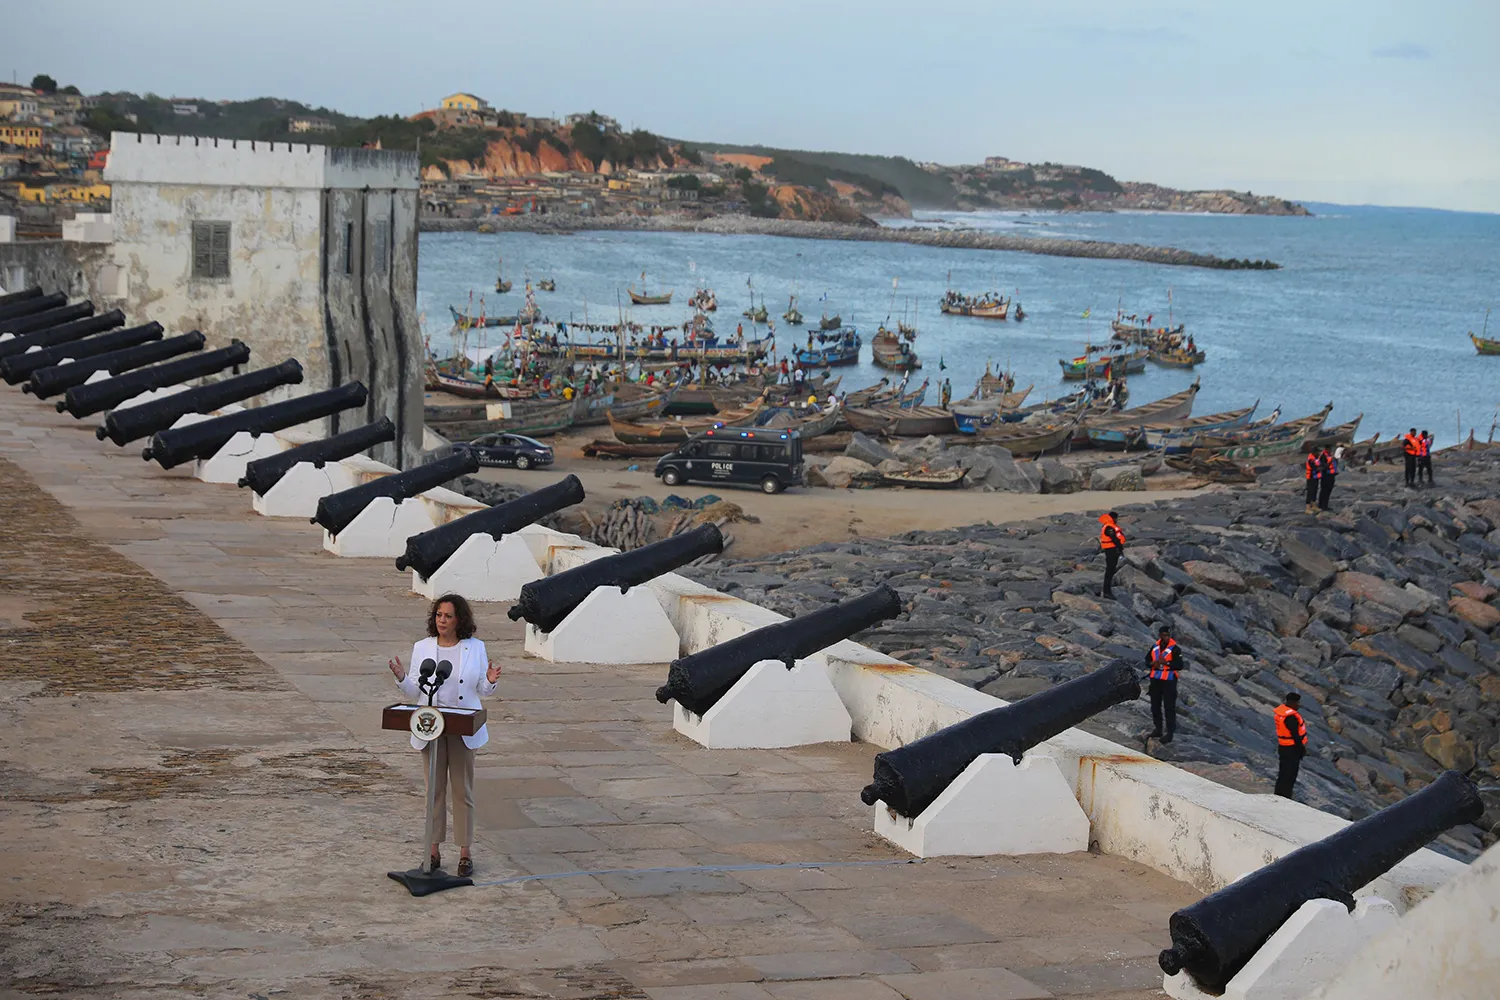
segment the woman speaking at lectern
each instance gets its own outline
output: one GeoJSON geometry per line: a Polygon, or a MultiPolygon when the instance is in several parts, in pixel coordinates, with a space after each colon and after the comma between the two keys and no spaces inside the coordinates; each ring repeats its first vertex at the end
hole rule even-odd
{"type": "MultiPolygon", "coordinates": [[[[419,665],[425,660],[452,663],[452,672],[438,688],[433,704],[440,708],[480,709],[482,697],[494,694],[502,669],[489,660],[484,643],[473,637],[476,629],[473,613],[465,598],[451,593],[433,600],[427,619],[427,636],[414,644],[409,666],[403,667],[398,657],[388,661],[403,696],[412,704],[423,696],[418,687],[419,665]]],[[[487,724],[471,737],[445,733],[427,744],[412,735],[411,744],[425,755],[437,753],[435,802],[427,832],[433,871],[440,867],[440,846],[446,838],[446,802],[451,785],[454,834],[460,849],[459,876],[472,875],[474,752],[488,741],[487,724]]]]}

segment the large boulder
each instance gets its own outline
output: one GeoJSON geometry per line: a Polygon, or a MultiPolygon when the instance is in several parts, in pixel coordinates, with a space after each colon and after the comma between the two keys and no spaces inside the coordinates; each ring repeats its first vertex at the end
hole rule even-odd
{"type": "Polygon", "coordinates": [[[898,458],[889,458],[878,463],[876,470],[883,474],[889,474],[907,471],[911,468],[910,464],[898,458]]]}
{"type": "Polygon", "coordinates": [[[1282,540],[1282,550],[1285,555],[1289,567],[1300,583],[1319,590],[1333,580],[1338,569],[1331,559],[1300,541],[1290,538],[1282,540]]]}
{"type": "Polygon", "coordinates": [[[1242,576],[1231,568],[1222,564],[1206,561],[1188,560],[1183,563],[1183,569],[1195,582],[1226,593],[1236,594],[1243,593],[1248,589],[1242,576]]]}
{"type": "Polygon", "coordinates": [[[1430,602],[1410,592],[1372,575],[1352,571],[1338,573],[1333,582],[1334,587],[1348,594],[1357,601],[1369,601],[1380,604],[1404,615],[1417,615],[1427,610],[1430,602]]]}
{"type": "Polygon", "coordinates": [[[933,435],[929,435],[920,439],[907,439],[897,443],[894,447],[896,454],[903,456],[928,456],[935,455],[946,450],[948,444],[941,438],[933,435]]]}
{"type": "Polygon", "coordinates": [[[1139,465],[1123,465],[1093,469],[1089,483],[1089,489],[1099,491],[1143,491],[1145,487],[1143,475],[1139,465]]]}
{"type": "Polygon", "coordinates": [[[1077,470],[1052,457],[1037,459],[1034,463],[1042,478],[1042,494],[1067,494],[1082,491],[1086,485],[1084,478],[1077,470]]]}
{"type": "Polygon", "coordinates": [[[1217,604],[1204,595],[1192,594],[1183,599],[1180,606],[1180,615],[1213,634],[1228,652],[1252,654],[1254,650],[1249,636],[1235,611],[1217,604]]]}
{"type": "Polygon", "coordinates": [[[1458,596],[1449,600],[1449,609],[1453,614],[1481,630],[1488,631],[1500,624],[1500,610],[1491,605],[1467,596],[1458,596]]]}
{"type": "Polygon", "coordinates": [[[984,484],[1000,491],[1024,493],[1041,493],[1042,483],[1041,474],[1032,462],[1018,462],[1012,459],[993,460],[992,466],[984,479],[984,484]]]}
{"type": "Polygon", "coordinates": [[[860,432],[854,432],[851,437],[849,444],[845,447],[844,455],[866,463],[872,466],[879,466],[881,462],[895,458],[896,454],[892,450],[875,440],[860,432]]]}
{"type": "Polygon", "coordinates": [[[848,488],[856,476],[865,473],[872,473],[876,470],[869,463],[845,456],[838,456],[821,469],[817,470],[816,483],[812,472],[808,473],[809,485],[819,485],[835,488],[848,488]]]}

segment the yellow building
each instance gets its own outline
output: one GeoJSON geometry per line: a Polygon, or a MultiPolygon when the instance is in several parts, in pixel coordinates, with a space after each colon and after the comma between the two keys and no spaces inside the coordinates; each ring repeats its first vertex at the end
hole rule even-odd
{"type": "Polygon", "coordinates": [[[108,200],[111,196],[111,188],[109,184],[97,182],[89,182],[73,184],[53,184],[47,190],[48,200],[55,202],[90,203],[102,200],[108,200]]]}
{"type": "Polygon", "coordinates": [[[43,130],[41,126],[0,122],[0,144],[7,144],[29,148],[41,148],[43,144],[43,130]]]}
{"type": "Polygon", "coordinates": [[[460,92],[444,98],[441,103],[441,108],[449,110],[462,110],[477,111],[489,108],[488,102],[473,95],[460,92]]]}

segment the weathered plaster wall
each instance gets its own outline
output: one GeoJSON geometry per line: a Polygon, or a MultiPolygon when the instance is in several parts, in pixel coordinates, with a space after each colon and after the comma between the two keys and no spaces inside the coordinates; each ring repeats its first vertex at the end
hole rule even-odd
{"type": "Polygon", "coordinates": [[[114,185],[115,259],[125,271],[130,308],[165,323],[203,330],[216,344],[236,337],[250,345],[257,367],[295,356],[304,364],[305,380],[296,392],[313,392],[355,379],[371,389],[365,412],[340,414],[326,421],[328,434],[387,415],[398,425],[398,442],[377,447],[373,457],[401,468],[414,464],[421,456],[422,346],[415,313],[418,185],[416,154],[295,144],[238,142],[116,133],[106,176],[114,185]],[[194,220],[231,222],[231,265],[228,279],[193,278],[191,228],[194,220]]]}
{"type": "Polygon", "coordinates": [[[321,333],[319,301],[320,195],[316,189],[233,187],[117,181],[112,193],[115,229],[114,260],[123,271],[127,314],[151,318],[174,330],[202,330],[214,348],[238,337],[252,349],[252,364],[258,368],[295,357],[302,363],[306,377],[302,386],[261,396],[262,403],[332,386],[330,365],[321,333]],[[195,278],[192,273],[192,224],[195,220],[231,222],[229,277],[222,279],[195,278]]]}
{"type": "MultiPolygon", "coordinates": [[[[61,291],[75,299],[92,301],[101,309],[113,307],[118,301],[113,294],[116,286],[115,273],[109,246],[105,244],[52,240],[30,240],[0,244],[0,287],[12,292],[40,284],[47,293],[61,291]]],[[[131,322],[145,322],[136,318],[136,314],[129,313],[131,322]]]]}

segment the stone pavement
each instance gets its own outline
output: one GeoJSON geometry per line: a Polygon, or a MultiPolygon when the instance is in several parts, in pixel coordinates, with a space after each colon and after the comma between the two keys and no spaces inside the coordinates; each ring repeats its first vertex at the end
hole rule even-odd
{"type": "Polygon", "coordinates": [[[665,667],[599,668],[528,660],[502,606],[480,606],[480,636],[506,671],[477,768],[477,881],[488,884],[535,874],[596,872],[485,885],[414,900],[383,874],[418,862],[422,809],[420,759],[399,735],[379,730],[379,708],[397,697],[384,663],[419,636],[426,608],[387,561],[333,558],[307,523],[254,516],[247,492],[162,471],[16,392],[0,392],[0,723],[0,996],[388,998],[410,996],[805,1000],[976,997],[1160,997],[1154,954],[1166,944],[1166,916],[1197,893],[1143,866],[1092,854],[899,863],[905,855],[871,836],[869,811],[857,801],[876,748],[852,743],[782,751],[707,751],[677,736],[652,694],[665,667]],[[828,867],[720,871],[715,867],[810,862],[828,867]]]}

